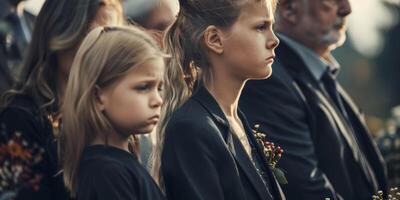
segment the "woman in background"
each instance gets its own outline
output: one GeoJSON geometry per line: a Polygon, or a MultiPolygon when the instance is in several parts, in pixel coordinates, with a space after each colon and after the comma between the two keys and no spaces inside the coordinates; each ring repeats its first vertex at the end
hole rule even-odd
{"type": "Polygon", "coordinates": [[[56,145],[62,121],[62,115],[60,111],[70,68],[76,52],[82,40],[91,29],[100,25],[113,24],[123,24],[122,8],[119,0],[46,0],[37,18],[31,42],[26,56],[23,61],[22,71],[19,78],[18,83],[14,89],[6,93],[2,101],[2,106],[0,114],[0,123],[1,127],[0,136],[0,164],[2,179],[0,190],[0,198],[5,198],[41,200],[60,200],[70,198],[64,186],[59,170],[56,145]]]}

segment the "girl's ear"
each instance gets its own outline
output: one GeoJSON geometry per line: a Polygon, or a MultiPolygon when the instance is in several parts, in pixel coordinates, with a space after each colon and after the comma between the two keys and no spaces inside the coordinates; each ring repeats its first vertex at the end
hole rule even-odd
{"type": "Polygon", "coordinates": [[[207,47],[210,51],[215,53],[218,54],[222,54],[224,51],[223,47],[223,43],[222,36],[223,34],[220,29],[219,30],[216,26],[210,25],[212,26],[208,26],[204,32],[204,41],[205,47],[207,47]]]}
{"type": "Polygon", "coordinates": [[[97,84],[94,89],[94,95],[96,100],[96,104],[97,108],[101,111],[104,111],[105,110],[105,106],[107,101],[107,99],[105,95],[103,90],[102,90],[97,84]]]}

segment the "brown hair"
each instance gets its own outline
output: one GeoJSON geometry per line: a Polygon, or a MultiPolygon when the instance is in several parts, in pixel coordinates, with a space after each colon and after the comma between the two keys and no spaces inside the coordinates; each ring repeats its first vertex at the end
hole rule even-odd
{"type": "MultiPolygon", "coordinates": [[[[22,63],[21,70],[16,84],[13,89],[5,93],[2,100],[2,107],[7,106],[16,95],[26,95],[32,98],[43,114],[48,115],[54,113],[59,112],[61,92],[57,85],[57,78],[55,75],[59,69],[57,53],[73,48],[79,44],[85,36],[90,28],[91,22],[93,22],[99,9],[103,6],[109,6],[111,3],[111,7],[120,6],[120,0],[47,0],[42,7],[40,12],[36,20],[31,43],[28,48],[27,53],[22,63]]],[[[103,22],[110,21],[112,16],[108,16],[108,13],[100,17],[103,22]]],[[[123,24],[123,14],[122,11],[118,13],[118,24],[123,24]]]]}
{"type": "MultiPolygon", "coordinates": [[[[161,156],[164,138],[164,132],[169,119],[177,108],[183,104],[191,95],[196,81],[200,79],[205,82],[210,81],[211,74],[210,73],[208,60],[205,54],[203,42],[204,31],[208,26],[213,25],[222,29],[229,29],[237,20],[244,5],[251,1],[261,2],[266,0],[180,0],[180,11],[176,20],[168,30],[166,34],[164,47],[168,55],[171,55],[171,59],[167,60],[165,79],[164,102],[161,122],[158,127],[155,147],[153,151],[152,175],[162,187],[162,175],[160,171],[161,161],[161,156]]],[[[276,3],[275,0],[270,0],[275,8],[276,3]]]]}
{"type": "MultiPolygon", "coordinates": [[[[163,58],[164,56],[155,41],[143,31],[134,27],[113,27],[107,26],[96,28],[87,35],[79,49],[72,65],[65,95],[69,100],[64,102],[62,109],[63,115],[63,128],[60,142],[64,181],[66,187],[70,190],[72,195],[76,195],[79,177],[78,170],[82,152],[85,147],[92,143],[97,134],[105,134],[115,130],[112,124],[104,114],[98,109],[97,105],[96,88],[104,88],[114,83],[124,76],[132,69],[150,59],[159,58],[163,58]]],[[[107,139],[107,135],[103,137],[107,139]]]]}

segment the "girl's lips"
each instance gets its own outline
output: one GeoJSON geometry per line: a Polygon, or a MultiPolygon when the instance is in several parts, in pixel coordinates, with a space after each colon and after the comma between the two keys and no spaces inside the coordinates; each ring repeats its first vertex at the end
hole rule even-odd
{"type": "Polygon", "coordinates": [[[156,115],[150,118],[149,119],[148,121],[151,123],[157,123],[159,121],[160,117],[160,115],[156,115]]]}
{"type": "Polygon", "coordinates": [[[268,58],[267,57],[266,62],[267,64],[275,62],[274,61],[275,56],[272,56],[268,58]]]}

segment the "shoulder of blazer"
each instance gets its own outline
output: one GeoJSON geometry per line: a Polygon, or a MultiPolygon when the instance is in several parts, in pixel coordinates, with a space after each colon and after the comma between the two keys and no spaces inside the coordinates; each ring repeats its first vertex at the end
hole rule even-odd
{"type": "Polygon", "coordinates": [[[229,130],[229,124],[222,110],[216,101],[211,95],[203,86],[199,86],[199,87],[190,99],[186,102],[179,108],[175,112],[171,118],[167,129],[175,126],[179,126],[191,124],[194,127],[198,127],[202,129],[206,129],[211,132],[215,131],[220,133],[226,142],[228,136],[229,130]]]}
{"type": "Polygon", "coordinates": [[[200,133],[203,135],[214,134],[222,131],[218,125],[204,107],[198,102],[191,98],[180,107],[176,110],[170,119],[166,128],[166,133],[171,132],[169,131],[180,132],[177,134],[186,134],[184,133],[192,134],[193,132],[200,133]]]}
{"type": "Polygon", "coordinates": [[[172,125],[184,123],[189,123],[194,125],[192,126],[201,126],[207,124],[207,121],[212,118],[211,117],[207,111],[196,101],[191,98],[186,102],[174,112],[168,123],[172,125]]]}

